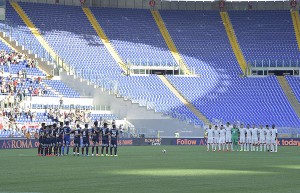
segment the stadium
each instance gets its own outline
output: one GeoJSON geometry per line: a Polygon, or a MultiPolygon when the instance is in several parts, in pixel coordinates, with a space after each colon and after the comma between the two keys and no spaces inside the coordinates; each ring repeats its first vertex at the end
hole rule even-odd
{"type": "Polygon", "coordinates": [[[221,0],[0,0],[0,169],[0,193],[37,192],[188,192],[296,193],[300,191],[299,179],[300,159],[300,29],[298,0],[247,1],[241,0],[221,0]]]}

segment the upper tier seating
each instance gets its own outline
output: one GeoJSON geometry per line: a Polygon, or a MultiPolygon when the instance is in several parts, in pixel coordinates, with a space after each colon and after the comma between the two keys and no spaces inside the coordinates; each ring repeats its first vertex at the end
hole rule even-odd
{"type": "Polygon", "coordinates": [[[169,32],[177,48],[190,68],[194,68],[196,72],[202,76],[213,76],[217,74],[235,75],[241,74],[242,72],[235,58],[219,13],[218,11],[170,11],[162,10],[160,13],[169,32]]]}
{"type": "Polygon", "coordinates": [[[278,60],[277,63],[281,65],[283,62],[287,63],[291,60],[295,66],[297,59],[300,63],[300,57],[299,53],[295,34],[293,24],[291,17],[290,11],[284,10],[277,10],[275,11],[229,11],[229,15],[239,43],[242,51],[246,60],[254,63],[256,59],[257,65],[262,63],[263,60],[266,65],[271,61],[271,65],[276,66],[275,61],[278,60]]]}
{"type": "Polygon", "coordinates": [[[113,45],[125,62],[128,60],[132,63],[137,65],[142,64],[146,65],[147,63],[150,65],[165,65],[172,66],[177,64],[168,48],[150,11],[148,10],[144,10],[136,9],[133,11],[130,9],[90,8],[113,45]],[[112,18],[112,12],[114,16],[112,18]]]}

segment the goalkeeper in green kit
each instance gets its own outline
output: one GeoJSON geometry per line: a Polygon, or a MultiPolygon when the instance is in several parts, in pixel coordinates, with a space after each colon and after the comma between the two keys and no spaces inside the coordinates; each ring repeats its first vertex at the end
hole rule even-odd
{"type": "Polygon", "coordinates": [[[231,128],[232,137],[233,151],[238,151],[238,142],[239,134],[239,130],[234,123],[232,130],[231,128]]]}

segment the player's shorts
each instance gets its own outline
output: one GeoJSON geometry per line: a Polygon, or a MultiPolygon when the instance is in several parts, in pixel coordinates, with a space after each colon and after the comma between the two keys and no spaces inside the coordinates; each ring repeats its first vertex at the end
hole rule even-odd
{"type": "Polygon", "coordinates": [[[74,146],[76,147],[80,147],[80,139],[74,139],[74,146]]]}
{"type": "Polygon", "coordinates": [[[70,138],[68,137],[66,138],[64,138],[64,145],[70,145],[70,138]]]}
{"type": "Polygon", "coordinates": [[[212,144],[213,142],[213,137],[208,137],[207,142],[208,144],[212,144]]]}
{"type": "Polygon", "coordinates": [[[258,138],[256,137],[254,138],[252,138],[252,142],[253,144],[257,144],[258,142],[258,138]]]}
{"type": "Polygon", "coordinates": [[[238,142],[238,138],[234,137],[232,139],[232,143],[235,144],[239,143],[238,142]]]}
{"type": "Polygon", "coordinates": [[[271,138],[266,138],[266,144],[269,144],[267,145],[271,144],[271,138]]]}
{"type": "Polygon", "coordinates": [[[250,138],[246,138],[246,143],[252,143],[252,139],[250,138]]]}
{"type": "Polygon", "coordinates": [[[57,139],[56,143],[59,144],[63,144],[63,139],[61,138],[57,138],[57,139]]]}
{"type": "Polygon", "coordinates": [[[98,143],[99,145],[99,138],[92,138],[92,140],[93,144],[97,144],[98,143]]]}
{"type": "Polygon", "coordinates": [[[265,137],[261,138],[259,140],[260,145],[261,144],[265,144],[266,142],[266,141],[265,137]]]}
{"type": "Polygon", "coordinates": [[[51,144],[56,145],[57,141],[57,139],[55,138],[51,138],[51,144]]]}
{"type": "Polygon", "coordinates": [[[45,145],[49,146],[51,143],[51,139],[50,138],[46,138],[45,141],[45,145]]]}
{"type": "Polygon", "coordinates": [[[83,144],[81,144],[85,147],[89,147],[90,143],[89,144],[89,139],[83,139],[83,144]]]}
{"type": "Polygon", "coordinates": [[[219,143],[219,138],[214,138],[214,143],[219,143]]]}
{"type": "Polygon", "coordinates": [[[117,140],[115,139],[113,140],[111,140],[111,147],[117,147],[117,140]]]}
{"type": "Polygon", "coordinates": [[[43,138],[39,138],[39,142],[42,146],[44,143],[44,139],[43,138]]]}
{"type": "Polygon", "coordinates": [[[232,141],[232,140],[231,136],[226,136],[225,141],[227,143],[231,143],[232,141]]]}
{"type": "Polygon", "coordinates": [[[271,139],[271,144],[276,144],[277,142],[278,141],[274,138],[271,139]]]}
{"type": "Polygon", "coordinates": [[[224,144],[225,142],[225,137],[220,137],[219,140],[219,144],[224,144]]]}
{"type": "Polygon", "coordinates": [[[102,146],[108,147],[109,145],[109,140],[107,139],[102,139],[102,146]]]}
{"type": "Polygon", "coordinates": [[[246,139],[247,138],[244,137],[240,138],[240,143],[246,143],[246,139]]]}

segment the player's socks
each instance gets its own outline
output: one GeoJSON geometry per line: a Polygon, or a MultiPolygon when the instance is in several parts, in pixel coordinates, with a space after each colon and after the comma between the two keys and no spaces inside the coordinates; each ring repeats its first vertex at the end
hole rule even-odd
{"type": "Polygon", "coordinates": [[[69,152],[69,146],[67,146],[67,153],[66,153],[68,156],[69,152]]]}
{"type": "Polygon", "coordinates": [[[256,151],[258,151],[258,146],[256,146],[256,151]]]}
{"type": "Polygon", "coordinates": [[[39,145],[38,148],[38,155],[42,154],[41,153],[41,145],[39,145]]]}
{"type": "Polygon", "coordinates": [[[233,151],[233,144],[231,142],[231,151],[233,151]]]}
{"type": "Polygon", "coordinates": [[[275,147],[275,152],[277,152],[278,146],[276,142],[275,147]]]}
{"type": "Polygon", "coordinates": [[[113,147],[110,147],[110,155],[112,155],[112,151],[113,147]]]}
{"type": "Polygon", "coordinates": [[[262,144],[260,144],[260,151],[262,151],[262,144]]]}
{"type": "Polygon", "coordinates": [[[89,147],[86,147],[86,154],[88,157],[89,151],[89,147]]]}
{"type": "Polygon", "coordinates": [[[108,147],[106,147],[106,155],[108,155],[108,147]]]}
{"type": "Polygon", "coordinates": [[[104,147],[103,145],[101,148],[101,155],[103,155],[104,147]]]}
{"type": "Polygon", "coordinates": [[[92,150],[92,156],[94,153],[94,149],[95,147],[93,145],[92,150]]]}
{"type": "Polygon", "coordinates": [[[43,148],[43,147],[41,145],[40,153],[43,157],[43,151],[44,153],[43,148]]]}
{"type": "Polygon", "coordinates": [[[117,147],[114,147],[114,154],[116,157],[117,153],[117,147]]]}
{"type": "Polygon", "coordinates": [[[63,145],[61,149],[62,149],[62,153],[64,156],[64,149],[65,149],[63,145]]]}
{"type": "Polygon", "coordinates": [[[209,151],[209,148],[210,144],[208,142],[207,144],[207,151],[209,151]]]}
{"type": "Polygon", "coordinates": [[[84,155],[84,147],[81,148],[82,155],[84,155]]]}
{"type": "Polygon", "coordinates": [[[73,153],[74,155],[76,151],[76,147],[74,145],[73,149],[73,153]]]}

